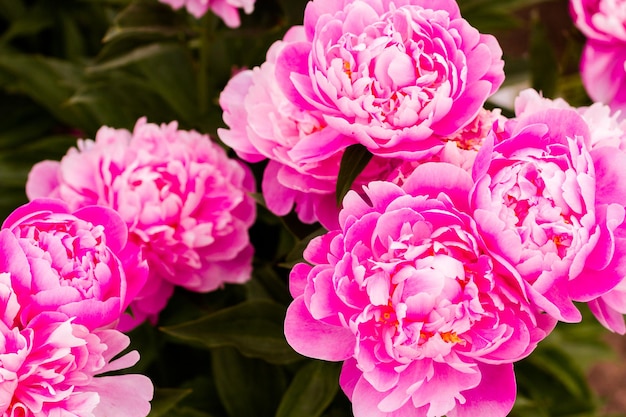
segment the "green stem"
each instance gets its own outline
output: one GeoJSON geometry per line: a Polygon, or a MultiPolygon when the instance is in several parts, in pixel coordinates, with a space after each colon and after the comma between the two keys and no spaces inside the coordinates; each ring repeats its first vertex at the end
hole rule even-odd
{"type": "Polygon", "coordinates": [[[208,111],[210,96],[209,98],[210,85],[210,68],[209,70],[210,60],[211,44],[214,38],[215,26],[216,21],[214,15],[208,11],[201,19],[201,24],[199,58],[199,66],[200,64],[198,79],[198,107],[202,116],[208,111]]]}

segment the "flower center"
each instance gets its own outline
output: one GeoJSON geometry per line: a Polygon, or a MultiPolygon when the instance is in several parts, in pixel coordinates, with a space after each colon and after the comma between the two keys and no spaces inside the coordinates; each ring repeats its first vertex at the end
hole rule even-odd
{"type": "Polygon", "coordinates": [[[449,64],[448,51],[443,43],[436,39],[441,36],[437,31],[446,31],[437,24],[444,25],[448,18],[447,13],[440,11],[424,10],[418,6],[404,6],[386,13],[377,21],[362,28],[361,33],[343,33],[337,40],[321,39],[320,42],[329,42],[334,44],[328,50],[323,60],[328,65],[326,69],[329,79],[333,79],[342,90],[342,94],[358,101],[363,101],[363,109],[370,114],[370,119],[394,125],[408,126],[414,123],[420,111],[426,107],[438,93],[439,89],[445,85],[446,94],[453,94],[458,87],[452,83],[454,65],[449,64]],[[403,114],[405,109],[412,109],[413,117],[403,114]]]}

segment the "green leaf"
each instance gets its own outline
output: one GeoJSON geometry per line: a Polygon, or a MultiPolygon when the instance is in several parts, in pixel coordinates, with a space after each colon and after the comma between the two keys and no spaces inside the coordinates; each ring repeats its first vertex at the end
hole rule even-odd
{"type": "Polygon", "coordinates": [[[304,238],[300,240],[295,244],[293,248],[287,255],[284,262],[278,265],[279,266],[290,269],[297,263],[304,262],[303,253],[306,248],[312,239],[319,236],[324,234],[328,231],[323,228],[319,228],[304,238]]]}
{"type": "Polygon", "coordinates": [[[160,417],[169,416],[169,412],[174,406],[192,392],[188,389],[172,389],[162,388],[155,390],[154,398],[151,402],[151,410],[148,417],[160,417]]]}
{"type": "Polygon", "coordinates": [[[162,55],[172,48],[175,48],[177,44],[169,43],[152,43],[133,49],[127,53],[97,64],[87,67],[87,74],[93,74],[116,69],[138,63],[156,56],[162,55]]]}
{"type": "Polygon", "coordinates": [[[211,351],[213,368],[213,374],[217,389],[223,404],[230,417],[267,417],[274,414],[287,385],[286,378],[282,369],[260,360],[243,357],[235,350],[231,348],[219,348],[211,351]]]}
{"type": "Polygon", "coordinates": [[[316,417],[321,416],[324,411],[332,401],[338,391],[339,386],[338,382],[341,369],[341,364],[314,360],[308,363],[299,370],[289,387],[282,400],[275,417],[286,417],[299,416],[316,417]]]}
{"type": "Polygon", "coordinates": [[[219,415],[212,414],[189,407],[178,407],[170,411],[167,417],[217,417],[219,415]]]}
{"type": "Polygon", "coordinates": [[[525,403],[518,407],[519,414],[512,413],[512,417],[531,415],[530,410],[535,410],[537,416],[566,417],[582,416],[584,412],[593,415],[597,407],[596,398],[589,386],[584,373],[578,365],[576,360],[568,355],[565,351],[555,346],[540,344],[538,348],[528,357],[516,364],[516,376],[520,395],[525,398],[525,403]]]}
{"type": "Polygon", "coordinates": [[[350,189],[353,182],[368,164],[372,157],[372,155],[362,144],[355,144],[346,148],[345,152],[342,157],[336,188],[336,197],[337,205],[340,206],[344,196],[350,189]]]}
{"type": "Polygon", "coordinates": [[[67,101],[76,89],[80,87],[83,80],[83,66],[63,60],[36,55],[20,54],[2,50],[0,54],[0,71],[5,70],[14,79],[4,86],[8,91],[22,93],[28,96],[45,108],[58,120],[70,126],[81,128],[89,128],[94,125],[92,116],[84,113],[79,109],[66,107],[67,101]]]}
{"type": "Polygon", "coordinates": [[[8,29],[4,32],[0,38],[0,42],[6,43],[17,37],[36,34],[43,30],[52,26],[54,22],[51,16],[40,13],[27,13],[20,18],[12,22],[8,29]]]}
{"type": "Polygon", "coordinates": [[[0,0],[0,15],[4,17],[7,20],[14,20],[22,16],[26,13],[26,8],[21,0],[0,0]]]}
{"type": "Polygon", "coordinates": [[[179,23],[178,15],[167,5],[153,1],[135,1],[130,4],[116,16],[112,25],[109,29],[104,37],[103,42],[106,43],[123,40],[130,38],[145,37],[161,38],[161,39],[178,35],[182,29],[179,23]]]}
{"type": "Polygon", "coordinates": [[[537,18],[533,18],[531,29],[530,50],[530,66],[532,87],[543,94],[544,97],[553,97],[557,89],[557,81],[559,73],[558,69],[559,67],[552,44],[549,39],[546,31],[537,18]]]}
{"type": "Polygon", "coordinates": [[[236,347],[243,355],[254,358],[261,358],[271,363],[280,364],[286,364],[296,362],[302,358],[286,342],[283,331],[285,307],[268,300],[259,299],[244,302],[208,315],[197,320],[179,325],[162,328],[164,332],[183,341],[209,348],[228,346],[236,347]]]}
{"type": "Polygon", "coordinates": [[[279,275],[269,263],[264,263],[266,264],[255,266],[253,273],[253,278],[245,285],[248,289],[248,294],[252,293],[249,298],[265,298],[273,300],[285,305],[288,305],[293,299],[289,292],[288,286],[285,279],[279,275]]]}

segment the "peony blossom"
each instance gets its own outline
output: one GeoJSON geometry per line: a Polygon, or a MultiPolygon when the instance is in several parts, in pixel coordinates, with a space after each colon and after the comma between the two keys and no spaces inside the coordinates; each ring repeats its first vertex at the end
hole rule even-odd
{"type": "Polygon", "coordinates": [[[14,210],[5,221],[2,228],[12,233],[17,239],[19,246],[14,245],[10,257],[15,264],[19,258],[21,269],[30,271],[12,276],[11,286],[21,307],[20,320],[23,325],[43,312],[58,311],[74,318],[74,323],[86,326],[91,330],[115,324],[134,297],[142,289],[147,277],[147,267],[135,245],[127,242],[127,227],[118,214],[109,208],[90,206],[71,212],[63,201],[48,199],[38,199],[14,210]]]}
{"type": "Polygon", "coordinates": [[[610,105],[613,110],[621,110],[622,116],[626,110],[626,69],[623,64],[626,59],[626,4],[620,1],[610,0],[570,0],[570,9],[574,22],[578,28],[587,38],[581,59],[580,70],[583,83],[588,94],[594,101],[600,102],[610,105]]]}
{"type": "Polygon", "coordinates": [[[243,9],[246,14],[251,14],[254,9],[255,0],[158,0],[162,3],[168,4],[173,8],[177,10],[185,6],[187,11],[197,18],[199,18],[206,14],[209,10],[221,18],[228,27],[233,28],[239,27],[241,23],[238,9],[243,9]]]}
{"type": "MultiPolygon", "coordinates": [[[[603,146],[607,146],[626,150],[626,120],[620,120],[619,116],[620,112],[611,110],[609,106],[596,102],[589,106],[574,108],[562,98],[552,99],[542,97],[540,93],[533,89],[527,89],[520,92],[515,101],[515,113],[517,117],[536,112],[549,109],[575,109],[589,127],[590,139],[589,145],[591,149],[603,146]]],[[[515,119],[508,124],[515,124],[515,119]]]]}
{"type": "MultiPolygon", "coordinates": [[[[600,191],[615,190],[615,184],[606,185],[614,180],[611,175],[625,175],[618,170],[619,165],[626,163],[626,120],[619,120],[619,111],[612,113],[609,107],[600,103],[595,103],[590,106],[576,109],[588,126],[590,135],[589,146],[594,161],[601,169],[596,175],[600,181],[600,191]]],[[[588,304],[592,312],[603,325],[612,331],[622,334],[626,334],[626,325],[623,317],[626,312],[626,276],[611,290],[589,301],[588,304]]],[[[570,105],[562,99],[551,100],[541,97],[535,90],[527,90],[520,93],[515,102],[516,112],[518,116],[552,108],[571,109],[570,105]]],[[[610,250],[621,251],[625,249],[626,224],[622,223],[614,230],[610,250]]],[[[619,193],[611,192],[611,197],[605,202],[624,204],[625,199],[619,193]]],[[[605,204],[600,204],[604,212],[605,204]]]]}
{"type": "Polygon", "coordinates": [[[301,162],[311,162],[326,158],[353,143],[360,143],[376,155],[409,159],[421,159],[434,153],[443,146],[442,138],[453,135],[474,119],[489,96],[495,92],[504,79],[502,52],[494,37],[481,34],[461,17],[457,4],[452,0],[431,1],[411,0],[366,2],[350,0],[313,0],[307,5],[304,17],[304,39],[289,41],[276,57],[275,79],[290,102],[301,112],[321,112],[322,124],[341,134],[319,134],[316,146],[301,147],[291,152],[291,157],[301,162]]]}
{"type": "MultiPolygon", "coordinates": [[[[530,106],[512,123],[506,125],[509,137],[494,145],[492,141],[481,149],[474,167],[475,186],[471,194],[471,205],[478,228],[490,252],[512,264],[523,278],[530,299],[555,318],[569,322],[579,321],[582,316],[571,301],[592,302],[615,288],[626,274],[626,247],[624,239],[626,192],[618,180],[625,176],[626,155],[618,149],[593,142],[589,124],[576,110],[564,108],[544,108],[540,106],[533,112],[530,106]]],[[[623,331],[623,327],[610,326],[617,331],[623,331]]]]}
{"type": "Polygon", "coordinates": [[[251,171],[238,162],[228,158],[225,151],[207,137],[194,131],[178,130],[176,122],[160,125],[147,123],[145,119],[139,119],[133,132],[103,127],[98,131],[95,140],[79,140],[77,148],[72,148],[60,162],[45,161],[33,166],[25,188],[30,199],[47,196],[63,199],[73,209],[96,204],[109,207],[118,212],[129,228],[130,240],[141,247],[150,267],[150,273],[146,286],[130,306],[137,323],[147,318],[155,319],[157,314],[165,305],[176,284],[191,290],[204,292],[213,290],[225,283],[242,283],[250,278],[253,249],[249,241],[248,230],[255,218],[255,203],[248,193],[254,190],[254,182],[251,171]]]}
{"type": "MultiPolygon", "coordinates": [[[[344,151],[340,149],[328,156],[304,162],[298,160],[297,155],[304,149],[315,149],[322,143],[332,140],[345,140],[340,133],[327,126],[322,112],[318,110],[304,110],[291,103],[280,89],[275,74],[276,58],[286,45],[306,39],[303,27],[298,26],[289,30],[283,40],[275,42],[268,51],[266,61],[259,67],[237,73],[229,82],[220,96],[220,104],[224,112],[222,117],[230,129],[219,129],[218,133],[222,141],[235,150],[239,157],[249,162],[269,161],[263,176],[262,187],[266,205],[270,211],[280,216],[288,214],[294,206],[300,220],[305,223],[319,221],[327,228],[337,227],[338,209],[335,193],[340,164],[344,151]]],[[[393,168],[395,162],[375,157],[356,180],[352,188],[358,189],[370,180],[382,178],[393,168]]]]}
{"type": "Polygon", "coordinates": [[[2,380],[0,384],[0,412],[3,417],[23,416],[44,417],[57,415],[71,417],[107,417],[111,416],[144,417],[148,415],[153,392],[152,382],[146,376],[134,374],[111,376],[97,376],[107,372],[126,368],[136,363],[140,355],[135,351],[113,360],[129,343],[129,338],[122,333],[113,329],[89,331],[86,327],[76,324],[63,313],[47,312],[37,316],[23,328],[7,326],[4,322],[0,322],[0,351],[2,380]]]}
{"type": "MultiPolygon", "coordinates": [[[[43,311],[29,317],[19,312],[29,310],[31,300],[19,296],[23,284],[45,278],[42,274],[46,269],[42,262],[33,263],[24,250],[24,241],[6,228],[0,231],[0,292],[2,311],[0,317],[0,416],[5,417],[25,416],[40,417],[57,416],[80,417],[106,417],[110,416],[145,417],[149,412],[153,389],[152,383],[146,376],[138,375],[98,376],[105,373],[130,367],[137,362],[139,355],[135,350],[114,360],[129,344],[129,338],[118,331],[111,329],[89,329],[77,322],[85,320],[81,315],[70,317],[62,311],[67,311],[62,304],[57,311],[43,311]],[[27,303],[20,306],[18,299],[27,303]]],[[[35,221],[36,215],[31,215],[31,221],[35,221]]],[[[21,215],[28,214],[22,209],[21,215]]]]}
{"type": "Polygon", "coordinates": [[[288,309],[285,321],[285,335],[293,348],[304,355],[325,360],[345,361],[339,383],[352,402],[355,417],[436,416],[461,417],[506,416],[514,403],[516,387],[512,363],[528,355],[555,323],[545,315],[535,315],[524,295],[523,288],[508,276],[514,273],[504,264],[499,264],[484,251],[472,219],[464,212],[472,182],[467,172],[450,164],[439,162],[420,165],[401,187],[388,182],[374,181],[365,188],[366,199],[351,190],[345,198],[340,217],[340,228],[312,240],[304,252],[307,262],[296,265],[290,274],[290,287],[294,300],[288,309]]]}

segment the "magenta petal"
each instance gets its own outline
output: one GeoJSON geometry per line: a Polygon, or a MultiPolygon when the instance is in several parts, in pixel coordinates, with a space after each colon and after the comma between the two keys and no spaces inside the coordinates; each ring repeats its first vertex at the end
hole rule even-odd
{"type": "Polygon", "coordinates": [[[431,126],[433,130],[437,135],[444,136],[448,136],[453,134],[460,129],[467,120],[472,120],[476,115],[484,102],[491,92],[492,87],[492,83],[486,80],[480,80],[469,86],[461,98],[454,102],[453,106],[444,118],[431,126]]]}
{"type": "Polygon", "coordinates": [[[125,222],[116,211],[107,207],[99,206],[89,206],[79,209],[73,213],[75,216],[86,221],[90,222],[95,225],[100,225],[104,227],[104,232],[107,238],[106,244],[115,253],[119,252],[126,244],[128,237],[128,228],[125,222]]]}
{"type": "MultiPolygon", "coordinates": [[[[362,376],[355,385],[353,392],[352,399],[354,417],[389,417],[394,414],[381,411],[378,407],[378,404],[385,398],[386,394],[376,391],[362,376]]],[[[416,412],[413,414],[402,414],[408,417],[421,417],[414,408],[409,408],[406,410],[410,413],[411,409],[416,412]]]]}
{"type": "Polygon", "coordinates": [[[343,364],[339,380],[340,387],[349,399],[353,397],[354,390],[359,380],[362,376],[362,371],[358,369],[357,362],[354,358],[350,358],[345,360],[343,364]]]}
{"type": "MultiPolygon", "coordinates": [[[[278,57],[276,63],[276,80],[287,98],[291,101],[299,104],[306,108],[314,109],[302,97],[300,93],[296,88],[291,80],[291,73],[302,74],[308,74],[307,62],[309,61],[308,56],[311,50],[311,44],[306,42],[295,42],[285,46],[278,57]]],[[[308,92],[312,95],[312,90],[308,92]]]]}
{"type": "Polygon", "coordinates": [[[626,324],[624,320],[624,315],[613,309],[602,300],[602,298],[598,298],[587,302],[590,310],[601,324],[606,328],[614,332],[622,335],[626,334],[626,324]]]}
{"type": "Polygon", "coordinates": [[[412,195],[426,195],[432,198],[436,198],[440,193],[444,193],[448,195],[459,210],[464,211],[469,211],[468,195],[473,185],[471,177],[466,171],[454,165],[440,162],[432,162],[419,165],[407,179],[402,188],[412,195]]]}
{"type": "Polygon", "coordinates": [[[21,287],[30,288],[32,278],[28,261],[18,242],[16,237],[8,230],[0,230],[0,273],[8,272],[11,276],[11,281],[19,283],[21,287]]]}
{"type": "Polygon", "coordinates": [[[580,273],[574,280],[570,281],[569,291],[572,298],[577,301],[585,302],[595,298],[608,292],[621,282],[624,277],[624,272],[626,269],[626,254],[620,251],[617,255],[613,257],[612,261],[609,267],[600,272],[592,268],[587,268],[580,273]],[[600,273],[601,279],[598,278],[600,273]]]}
{"type": "Polygon", "coordinates": [[[620,151],[614,148],[606,146],[597,148],[591,151],[592,156],[596,173],[596,196],[597,204],[605,204],[617,203],[622,205],[626,205],[626,181],[623,180],[626,178],[626,153],[620,151]]]}
{"type": "Polygon", "coordinates": [[[313,318],[304,303],[303,297],[298,297],[292,302],[287,311],[284,328],[286,338],[289,344],[299,353],[303,355],[329,361],[339,361],[344,360],[352,356],[354,352],[355,338],[351,331],[346,328],[326,324],[313,318]],[[315,339],[315,343],[311,342],[315,339]]]}
{"type": "Polygon", "coordinates": [[[289,213],[293,207],[298,192],[282,185],[278,180],[278,175],[282,165],[275,161],[270,161],[266,167],[263,175],[262,190],[268,209],[279,216],[283,216],[289,213]]]}
{"type": "Polygon", "coordinates": [[[62,200],[50,198],[39,198],[17,208],[6,218],[2,225],[3,229],[7,228],[10,229],[16,225],[19,224],[27,219],[42,215],[42,213],[69,213],[70,211],[68,205],[62,200]]]}
{"type": "Polygon", "coordinates": [[[516,387],[515,376],[512,364],[495,365],[479,364],[481,376],[480,384],[476,388],[462,392],[466,400],[464,404],[460,404],[446,415],[449,417],[506,417],[511,410],[515,401],[516,393],[516,387]]]}

